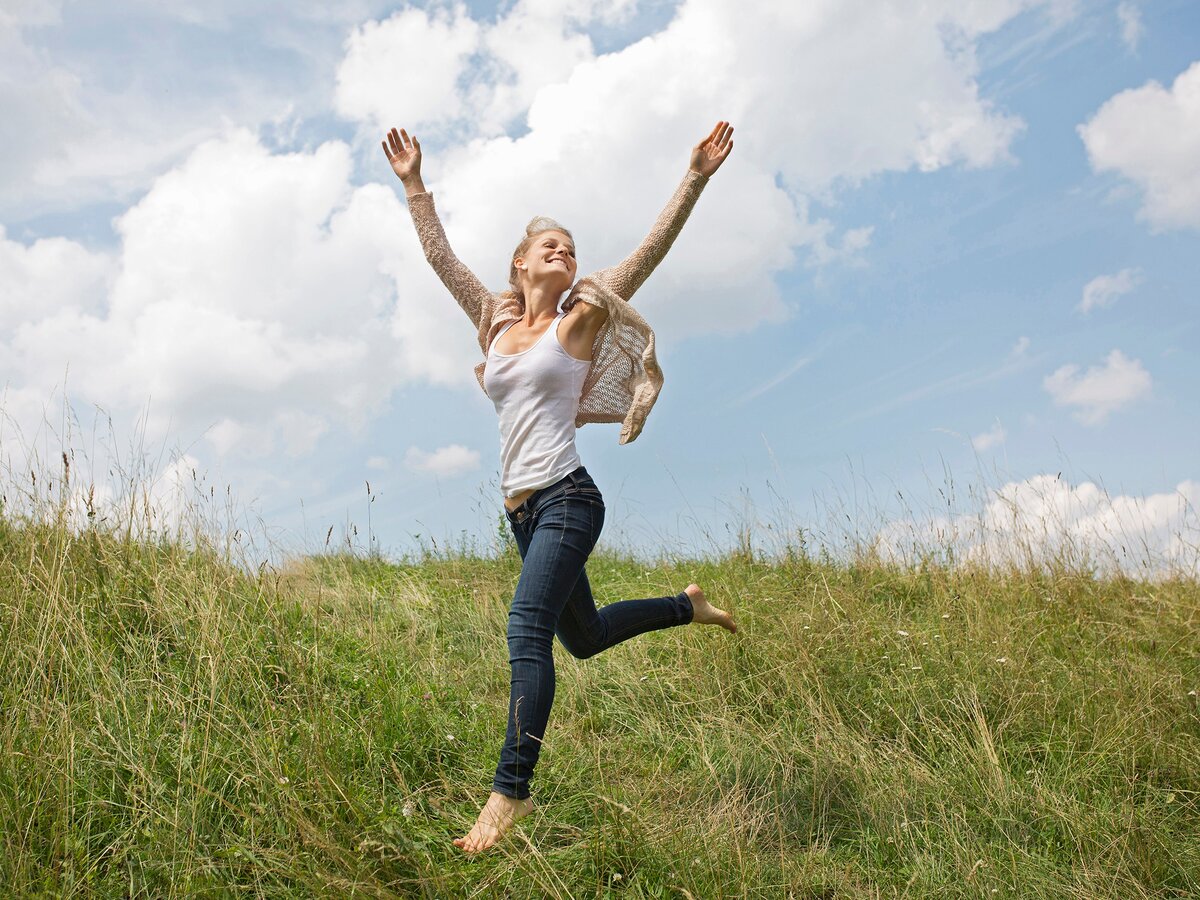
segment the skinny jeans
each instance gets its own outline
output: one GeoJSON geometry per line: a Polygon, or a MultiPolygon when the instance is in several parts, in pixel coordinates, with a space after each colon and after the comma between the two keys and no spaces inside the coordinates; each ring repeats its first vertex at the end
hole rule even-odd
{"type": "Polygon", "coordinates": [[[692,602],[685,592],[668,597],[621,601],[596,609],[584,566],[601,532],[606,511],[601,493],[582,465],[556,483],[533,493],[517,510],[506,511],[523,563],[509,614],[507,634],[511,672],[511,688],[507,730],[492,789],[511,798],[524,799],[530,795],[529,783],[539,756],[555,692],[555,677],[552,646],[555,635],[570,654],[583,660],[641,633],[691,623],[693,616],[692,602]]]}

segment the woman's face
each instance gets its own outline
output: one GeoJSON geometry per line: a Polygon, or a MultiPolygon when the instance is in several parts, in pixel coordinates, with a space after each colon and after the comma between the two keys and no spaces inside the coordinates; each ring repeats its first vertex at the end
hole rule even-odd
{"type": "Polygon", "coordinates": [[[536,236],[523,257],[518,257],[513,261],[519,271],[525,272],[524,279],[531,283],[543,283],[550,287],[561,286],[562,291],[568,289],[574,284],[577,268],[574,245],[566,235],[558,231],[546,231],[536,236]]]}

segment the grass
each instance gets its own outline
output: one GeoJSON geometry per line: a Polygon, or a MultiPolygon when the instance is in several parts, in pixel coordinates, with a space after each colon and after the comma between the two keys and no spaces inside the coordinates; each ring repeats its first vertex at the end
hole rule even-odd
{"type": "Polygon", "coordinates": [[[868,553],[841,560],[793,546],[767,558],[749,548],[717,558],[655,562],[601,552],[588,565],[598,603],[673,593],[693,579],[737,616],[739,633],[694,627],[650,633],[583,662],[557,648],[557,698],[533,788],[537,809],[493,852],[467,859],[449,841],[467,831],[487,793],[504,730],[508,683],[505,616],[520,562],[511,544],[483,554],[461,549],[395,562],[334,552],[255,569],[238,564],[232,547],[72,516],[65,500],[35,515],[8,505],[0,522],[0,879],[12,896],[147,897],[952,897],[1179,898],[1200,895],[1200,586],[1195,579],[1103,577],[1065,564],[1032,570],[887,562],[868,553]]]}

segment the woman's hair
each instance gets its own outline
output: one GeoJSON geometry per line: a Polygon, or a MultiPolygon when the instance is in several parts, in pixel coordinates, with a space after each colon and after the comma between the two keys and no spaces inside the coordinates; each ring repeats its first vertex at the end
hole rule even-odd
{"type": "Polygon", "coordinates": [[[526,225],[525,236],[517,246],[511,257],[509,282],[515,296],[523,299],[523,292],[520,281],[519,272],[515,265],[516,258],[524,256],[537,236],[548,231],[555,231],[563,233],[573,242],[573,237],[570,231],[553,219],[545,216],[536,216],[526,225]]]}

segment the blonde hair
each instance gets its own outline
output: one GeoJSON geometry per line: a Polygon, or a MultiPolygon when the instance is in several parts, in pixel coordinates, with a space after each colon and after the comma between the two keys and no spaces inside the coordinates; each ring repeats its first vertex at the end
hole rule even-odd
{"type": "Polygon", "coordinates": [[[550,231],[555,231],[564,234],[573,243],[574,239],[570,231],[553,219],[545,216],[537,216],[530,220],[525,229],[525,236],[517,246],[512,255],[510,267],[509,283],[515,296],[523,300],[524,296],[520,281],[520,273],[515,264],[516,258],[525,256],[533,242],[540,234],[550,231]]]}

